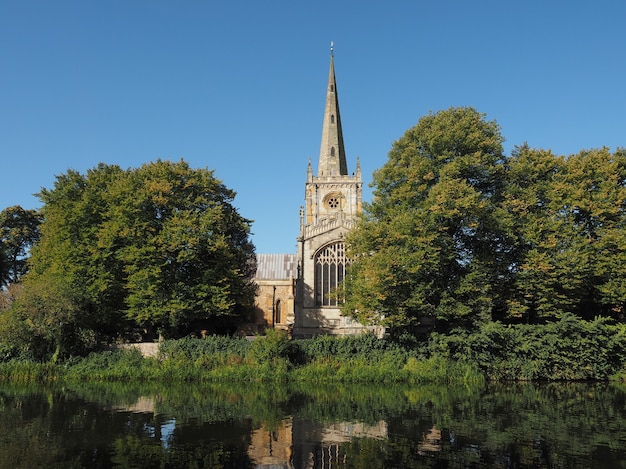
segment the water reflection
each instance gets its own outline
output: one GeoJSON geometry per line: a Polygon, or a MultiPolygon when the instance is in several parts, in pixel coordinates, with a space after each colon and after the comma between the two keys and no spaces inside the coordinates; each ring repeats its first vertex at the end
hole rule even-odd
{"type": "Polygon", "coordinates": [[[60,388],[0,387],[0,468],[43,467],[207,467],[310,468],[443,467],[626,468],[626,395],[624,387],[602,384],[561,384],[493,386],[486,388],[332,386],[278,389],[256,385],[175,386],[85,385],[60,388]]]}
{"type": "Polygon", "coordinates": [[[248,448],[248,455],[256,467],[279,468],[286,468],[291,467],[292,455],[293,434],[292,419],[285,419],[276,426],[272,427],[262,424],[260,428],[252,431],[250,444],[248,448]]]}

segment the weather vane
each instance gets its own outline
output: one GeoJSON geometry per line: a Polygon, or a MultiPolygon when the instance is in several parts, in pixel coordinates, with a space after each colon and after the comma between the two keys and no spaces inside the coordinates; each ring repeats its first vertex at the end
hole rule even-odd
{"type": "Polygon", "coordinates": [[[330,49],[331,55],[333,55],[334,47],[334,43],[332,40],[330,43],[330,49]]]}

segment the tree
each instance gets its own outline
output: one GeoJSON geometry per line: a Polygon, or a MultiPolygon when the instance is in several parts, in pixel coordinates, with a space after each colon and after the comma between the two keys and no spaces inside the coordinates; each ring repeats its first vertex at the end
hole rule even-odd
{"type": "Polygon", "coordinates": [[[433,321],[440,331],[458,327],[471,328],[491,320],[541,322],[574,314],[588,320],[600,315],[623,319],[626,307],[626,153],[621,148],[612,153],[606,148],[582,151],[567,158],[525,145],[516,148],[508,159],[503,156],[499,127],[471,108],[454,108],[424,117],[393,144],[387,163],[374,174],[374,202],[365,206],[363,217],[346,239],[352,262],[346,279],[344,312],[364,323],[380,323],[393,329],[433,321]]]}
{"type": "Polygon", "coordinates": [[[507,170],[505,174],[505,194],[502,205],[510,216],[512,251],[510,266],[511,290],[508,300],[508,309],[502,319],[523,318],[526,322],[531,322],[559,310],[562,299],[557,283],[560,273],[555,271],[549,259],[549,255],[553,250],[554,237],[560,228],[552,215],[553,197],[553,182],[555,175],[563,171],[565,166],[565,159],[545,150],[531,148],[525,144],[515,148],[507,163],[507,170]]]}
{"type": "Polygon", "coordinates": [[[364,323],[378,322],[393,328],[401,328],[431,317],[442,328],[471,324],[489,319],[495,309],[503,308],[504,301],[494,279],[505,275],[508,262],[505,222],[507,215],[498,204],[502,194],[501,180],[505,160],[502,153],[502,139],[499,126],[472,108],[453,108],[424,117],[393,144],[386,164],[373,174],[374,202],[365,206],[362,220],[346,239],[352,261],[345,284],[346,296],[343,311],[364,323]]]}
{"type": "Polygon", "coordinates": [[[118,166],[101,164],[84,175],[71,170],[57,178],[53,189],[43,189],[40,193],[44,218],[41,228],[41,240],[32,249],[32,269],[25,281],[25,290],[34,289],[40,284],[60,283],[78,313],[74,316],[80,327],[111,335],[131,327],[160,331],[172,335],[188,333],[195,324],[203,322],[202,328],[219,331],[242,322],[255,294],[253,278],[255,267],[254,247],[249,240],[250,221],[240,216],[232,204],[236,193],[225,187],[208,169],[191,169],[184,160],[177,163],[159,160],[136,169],[121,170],[118,166]]]}
{"type": "Polygon", "coordinates": [[[4,209],[0,214],[0,286],[5,286],[11,283],[15,283],[19,282],[21,277],[27,272],[27,258],[30,248],[39,238],[39,226],[41,219],[40,214],[34,210],[26,210],[19,206],[14,206],[4,209]]]}
{"type": "Polygon", "coordinates": [[[17,337],[9,337],[9,342],[16,348],[26,349],[37,359],[44,360],[50,358],[54,363],[60,357],[84,353],[95,346],[95,331],[88,327],[88,322],[79,309],[80,303],[74,299],[75,292],[64,277],[47,274],[42,277],[36,282],[29,282],[23,289],[17,297],[5,324],[13,324],[14,330],[23,330],[17,337]],[[24,329],[19,327],[19,321],[24,324],[28,333],[26,341],[24,337],[24,329]]]}
{"type": "Polygon", "coordinates": [[[510,315],[522,317],[531,322],[541,319],[557,317],[567,312],[589,319],[599,315],[622,316],[626,302],[626,256],[626,238],[624,234],[626,219],[626,154],[622,149],[612,153],[607,149],[584,150],[567,158],[557,157],[548,152],[522,147],[517,149],[510,159],[507,174],[507,199],[505,204],[515,220],[515,231],[518,235],[518,261],[515,265],[516,278],[510,301],[510,315]]]}
{"type": "Polygon", "coordinates": [[[248,238],[250,222],[239,215],[231,203],[235,194],[226,188],[207,171],[192,171],[184,164],[158,163],[143,166],[132,174],[126,186],[116,193],[119,225],[106,227],[111,244],[125,243],[117,255],[124,265],[127,295],[127,315],[136,322],[166,329],[184,330],[194,323],[208,320],[229,322],[232,327],[242,320],[247,307],[252,305],[256,288],[253,279],[256,267],[254,249],[248,238]]]}

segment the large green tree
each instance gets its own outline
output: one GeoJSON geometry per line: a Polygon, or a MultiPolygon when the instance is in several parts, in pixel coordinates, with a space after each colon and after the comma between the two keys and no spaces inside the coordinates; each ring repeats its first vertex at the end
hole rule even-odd
{"type": "Polygon", "coordinates": [[[344,312],[365,323],[380,323],[392,328],[431,322],[444,331],[457,326],[469,328],[490,320],[536,322],[552,320],[571,313],[588,320],[600,315],[623,319],[626,312],[626,152],[622,148],[612,152],[607,148],[584,150],[565,158],[546,150],[530,148],[527,144],[515,148],[510,157],[503,157],[499,127],[471,108],[453,108],[426,116],[392,146],[387,163],[373,175],[374,200],[365,206],[363,218],[347,240],[352,263],[345,284],[344,312]]]}
{"type": "MultiPolygon", "coordinates": [[[[56,178],[54,188],[40,191],[44,220],[41,226],[41,240],[32,248],[31,271],[25,280],[25,291],[64,291],[64,297],[72,302],[71,315],[77,327],[111,335],[133,327],[162,332],[169,335],[184,334],[196,326],[218,332],[234,327],[244,319],[247,309],[253,302],[255,290],[253,279],[255,264],[254,248],[249,239],[250,221],[240,216],[232,204],[235,194],[206,169],[192,169],[185,161],[173,162],[159,160],[134,169],[123,170],[117,166],[101,164],[83,174],[71,170],[56,178]]],[[[27,303],[18,301],[18,306],[28,313],[27,303]]],[[[48,314],[54,316],[57,312],[51,309],[48,314]]],[[[45,317],[45,311],[36,316],[45,317]]]]}
{"type": "Polygon", "coordinates": [[[507,275],[506,212],[499,207],[502,173],[504,169],[503,141],[498,124],[471,108],[452,108],[424,117],[393,144],[386,163],[373,177],[374,198],[371,204],[366,204],[361,222],[347,239],[352,262],[346,282],[346,299],[343,310],[364,323],[377,322],[393,327],[403,327],[434,319],[442,329],[462,324],[467,326],[489,319],[494,309],[503,308],[504,303],[497,279],[507,275]]]}

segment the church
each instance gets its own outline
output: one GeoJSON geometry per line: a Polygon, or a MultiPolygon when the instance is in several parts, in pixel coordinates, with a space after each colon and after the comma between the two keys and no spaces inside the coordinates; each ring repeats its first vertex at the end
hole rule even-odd
{"type": "Polygon", "coordinates": [[[370,330],[352,319],[341,315],[338,301],[333,294],[344,278],[349,260],[346,256],[344,240],[346,234],[354,227],[358,215],[362,209],[362,176],[358,159],[354,172],[350,176],[345,153],[334,65],[334,54],[331,46],[330,63],[318,166],[315,176],[310,159],[306,172],[304,205],[300,210],[300,228],[297,240],[297,254],[257,254],[257,265],[256,281],[258,286],[255,324],[260,328],[272,328],[288,330],[295,338],[305,338],[320,334],[348,335],[370,330]]]}

